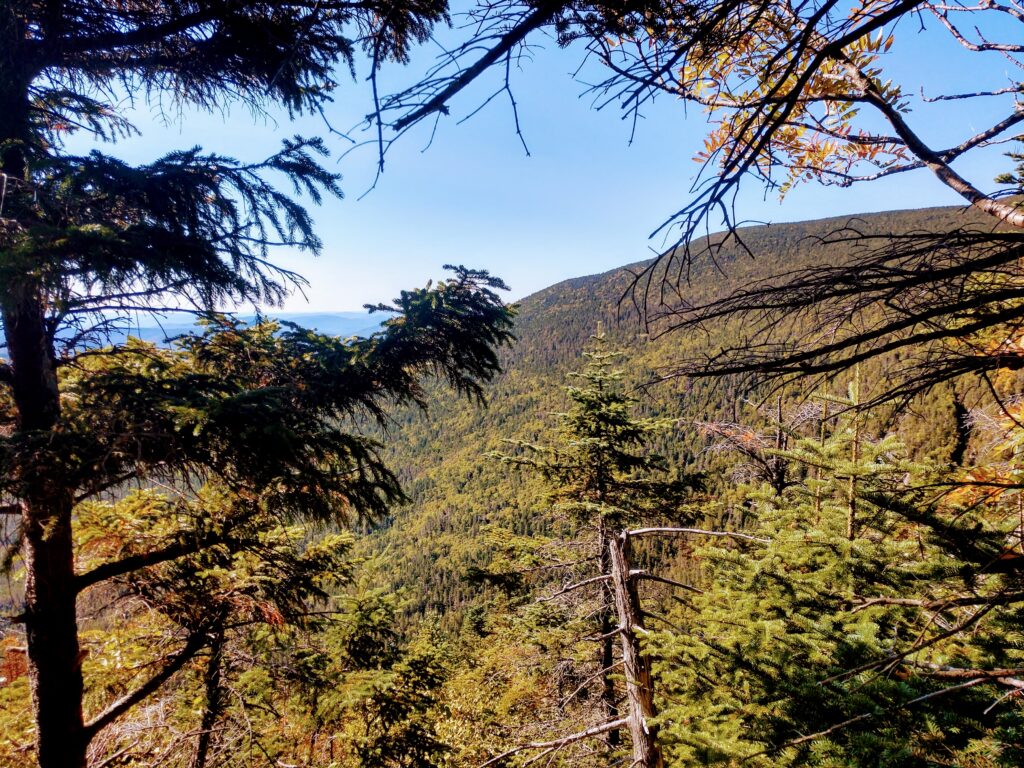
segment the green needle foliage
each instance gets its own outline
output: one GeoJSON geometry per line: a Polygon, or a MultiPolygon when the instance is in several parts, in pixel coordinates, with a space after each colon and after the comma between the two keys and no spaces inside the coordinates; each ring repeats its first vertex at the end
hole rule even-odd
{"type": "MultiPolygon", "coordinates": [[[[305,525],[285,525],[266,511],[242,515],[240,499],[224,489],[208,485],[190,498],[149,490],[129,494],[119,501],[82,503],[76,515],[77,549],[83,568],[145,555],[207,533],[207,547],[109,579],[84,594],[81,607],[87,619],[82,628],[87,707],[108,723],[91,740],[90,755],[117,755],[120,765],[142,768],[158,761],[173,768],[212,768],[237,764],[239,754],[259,755],[256,760],[363,768],[426,768],[438,765],[447,747],[436,734],[438,690],[449,674],[444,645],[425,628],[410,640],[396,630],[399,598],[369,586],[375,564],[353,560],[351,533],[314,535],[305,525]]],[[[14,764],[31,743],[32,720],[28,709],[17,705],[25,693],[24,678],[0,690],[0,720],[7,736],[0,744],[0,762],[14,764]]]]}
{"type": "MultiPolygon", "coordinates": [[[[233,609],[205,587],[211,572],[247,552],[262,562],[259,588],[274,617],[295,613],[311,599],[327,596],[312,585],[326,574],[343,572],[329,560],[305,559],[291,567],[266,539],[280,523],[302,520],[341,525],[359,519],[378,521],[405,496],[394,474],[380,457],[380,443],[354,431],[354,421],[368,417],[384,422],[387,404],[406,401],[426,404],[419,379],[436,375],[464,394],[481,399],[483,384],[499,370],[495,347],[510,341],[511,314],[491,289],[503,286],[485,273],[456,268],[454,278],[425,289],[403,293],[382,331],[366,339],[343,340],[269,322],[246,326],[223,318],[210,321],[202,333],[185,336],[166,349],[137,341],[79,356],[75,365],[62,369],[59,384],[63,396],[61,417],[49,434],[12,429],[0,439],[0,490],[10,498],[26,498],[42,472],[57,473],[63,486],[75,493],[75,530],[87,525],[84,504],[135,483],[157,483],[182,495],[183,502],[154,501],[155,509],[129,503],[124,514],[139,533],[152,529],[84,570],[82,558],[72,586],[76,596],[127,577],[134,584],[149,584],[140,598],[183,628],[182,647],[165,661],[171,674],[218,638],[233,609]],[[183,504],[191,511],[178,526],[161,534],[161,509],[183,504]],[[216,493],[215,505],[203,502],[209,493],[216,493]],[[144,569],[161,566],[158,576],[144,569]]],[[[101,709],[82,736],[88,742],[129,708],[101,709]]],[[[158,675],[127,697],[133,705],[153,692],[169,675],[158,675]]],[[[17,423],[10,399],[2,416],[8,425],[17,423]]]]}
{"type": "MultiPolygon", "coordinates": [[[[956,508],[937,526],[919,511],[947,504],[917,487],[941,476],[939,468],[910,463],[895,438],[867,439],[849,412],[826,439],[806,438],[779,454],[803,480],[779,493],[767,486],[737,489],[734,500],[748,508],[748,529],[767,543],[742,546],[713,542],[693,552],[703,568],[703,590],[677,618],[681,631],[663,635],[652,644],[660,660],[656,668],[665,690],[662,732],[674,760],[689,765],[929,766],[934,765],[1010,766],[1020,764],[1021,709],[996,679],[1024,666],[1020,653],[1019,608],[998,607],[999,597],[1020,579],[981,573],[948,544],[950,530],[965,531],[957,517],[970,512],[956,508]],[[858,526],[850,536],[851,508],[855,506],[858,526]]],[[[979,520],[975,540],[988,538],[979,520]]]]}
{"type": "MultiPolygon", "coordinates": [[[[558,681],[555,696],[562,712],[574,711],[577,718],[557,720],[563,733],[549,733],[548,739],[620,719],[621,677],[618,671],[618,645],[609,542],[625,528],[644,522],[680,521],[686,517],[687,502],[698,482],[698,478],[664,479],[669,467],[664,458],[650,451],[651,441],[673,429],[673,419],[637,417],[638,400],[624,390],[622,371],[614,368],[624,354],[607,349],[605,335],[597,334],[583,355],[587,364],[582,371],[568,374],[573,384],[565,388],[572,408],[556,415],[559,442],[551,447],[522,441],[508,441],[517,451],[514,455],[491,454],[507,464],[539,474],[547,484],[553,513],[565,519],[568,537],[558,548],[571,563],[563,571],[563,588],[547,585],[552,595],[540,597],[543,603],[525,608],[519,630],[531,638],[551,660],[571,658],[570,669],[551,676],[558,681]],[[580,640],[587,634],[596,647],[596,652],[580,640]]],[[[628,758],[620,752],[621,736],[618,727],[606,733],[602,764],[617,765],[628,758]]],[[[490,583],[517,583],[507,574],[491,574],[490,583]]]]}
{"type": "MultiPolygon", "coordinates": [[[[279,245],[317,253],[321,245],[305,205],[340,195],[339,177],[322,166],[326,148],[318,138],[291,137],[262,161],[248,162],[188,148],[135,167],[100,151],[78,156],[67,151],[65,139],[75,131],[112,142],[136,132],[127,110],[140,102],[169,116],[190,109],[221,110],[234,105],[259,115],[280,106],[292,115],[318,113],[334,97],[338,65],[352,67],[358,50],[372,58],[372,77],[385,60],[402,61],[447,14],[446,2],[186,0],[44,2],[16,0],[0,7],[0,316],[5,342],[0,370],[0,505],[17,521],[15,533],[26,575],[18,621],[24,628],[40,764],[46,768],[82,768],[98,725],[85,723],[78,604],[82,587],[139,566],[139,560],[112,562],[86,576],[75,572],[76,506],[127,483],[162,482],[180,490],[214,480],[252,520],[256,514],[333,520],[349,511],[379,518],[402,493],[372,443],[339,426],[352,416],[380,417],[386,401],[422,400],[419,378],[433,374],[472,397],[497,369],[494,347],[509,340],[509,313],[491,290],[501,282],[465,269],[435,288],[403,294],[387,332],[352,345],[301,331],[261,326],[246,330],[221,321],[167,352],[132,343],[104,350],[111,329],[136,311],[187,308],[208,316],[226,303],[277,303],[301,278],[272,264],[272,253],[279,245]]],[[[181,543],[162,552],[165,558],[182,556],[181,543]]]]}
{"type": "Polygon", "coordinates": [[[493,454],[495,458],[512,465],[536,470],[551,485],[550,498],[557,510],[580,522],[594,525],[599,523],[611,531],[655,516],[677,513],[694,484],[694,479],[668,480],[660,478],[669,470],[665,459],[647,448],[657,435],[670,431],[675,425],[671,418],[643,418],[635,415],[639,401],[624,391],[623,372],[614,367],[625,355],[621,352],[608,350],[604,334],[591,338],[591,347],[582,354],[587,363],[583,371],[568,373],[569,379],[579,383],[564,388],[572,404],[570,411],[555,414],[560,442],[554,446],[544,446],[522,441],[509,441],[517,451],[515,455],[493,454]]]}

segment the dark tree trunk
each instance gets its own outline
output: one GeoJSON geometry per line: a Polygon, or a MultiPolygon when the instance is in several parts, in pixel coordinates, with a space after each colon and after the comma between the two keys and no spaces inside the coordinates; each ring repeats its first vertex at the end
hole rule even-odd
{"type": "Polygon", "coordinates": [[[210,656],[204,675],[204,694],[205,700],[195,752],[188,768],[205,768],[213,738],[213,732],[223,710],[222,670],[223,666],[224,631],[222,624],[215,629],[210,642],[210,656]]]}
{"type": "Polygon", "coordinates": [[[636,768],[664,768],[664,759],[657,741],[657,729],[649,722],[656,714],[650,660],[642,653],[638,635],[645,633],[636,582],[630,575],[631,564],[629,536],[624,533],[608,539],[618,619],[629,712],[627,716],[632,743],[633,755],[632,765],[636,768]]]}
{"type": "MultiPolygon", "coordinates": [[[[0,291],[0,300],[9,362],[11,392],[17,413],[17,431],[13,438],[22,446],[10,478],[18,484],[22,515],[26,576],[24,615],[28,649],[30,686],[35,712],[39,764],[43,768],[82,768],[85,764],[86,742],[83,725],[82,702],[83,686],[77,624],[72,527],[74,493],[61,470],[54,441],[59,440],[60,401],[52,343],[47,332],[44,293],[38,277],[40,265],[11,255],[0,291]]],[[[28,88],[35,74],[25,44],[27,31],[16,4],[6,3],[0,9],[0,169],[6,181],[0,230],[0,250],[7,250],[33,220],[32,199],[26,150],[31,141],[28,88]]]]}
{"type": "Polygon", "coordinates": [[[8,286],[3,318],[7,345],[13,371],[13,393],[18,412],[18,433],[27,446],[17,471],[22,489],[22,516],[26,578],[24,614],[28,648],[30,685],[35,709],[39,758],[41,768],[80,768],[86,764],[82,708],[83,685],[76,613],[76,592],[72,538],[73,491],[62,482],[63,476],[53,461],[50,450],[60,410],[54,361],[45,327],[41,300],[32,288],[8,286]]]}
{"type": "Polygon", "coordinates": [[[39,761],[41,768],[80,768],[85,765],[85,747],[82,708],[83,683],[76,617],[71,528],[71,498],[67,497],[40,503],[31,501],[24,505],[25,553],[27,576],[25,595],[25,610],[30,682],[36,717],[39,761]]]}

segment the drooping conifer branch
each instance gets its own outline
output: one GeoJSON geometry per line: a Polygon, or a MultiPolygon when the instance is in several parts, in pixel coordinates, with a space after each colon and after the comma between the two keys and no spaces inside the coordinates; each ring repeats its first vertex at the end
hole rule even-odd
{"type": "Polygon", "coordinates": [[[737,532],[711,530],[692,528],[657,527],[628,530],[626,536],[633,537],[653,536],[662,535],[691,535],[706,536],[718,538],[729,538],[766,544],[771,543],[770,539],[737,532]]]}
{"type": "Polygon", "coordinates": [[[156,672],[137,687],[109,705],[86,724],[84,728],[84,736],[87,742],[93,738],[101,730],[109,725],[139,703],[149,697],[185,666],[207,643],[206,631],[199,631],[189,636],[181,649],[164,661],[156,672]]]}

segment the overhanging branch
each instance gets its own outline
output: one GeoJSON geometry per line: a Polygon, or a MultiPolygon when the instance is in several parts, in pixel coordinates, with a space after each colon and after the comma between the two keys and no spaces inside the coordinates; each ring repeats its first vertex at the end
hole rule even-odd
{"type": "Polygon", "coordinates": [[[486,70],[498,62],[531,33],[553,19],[562,6],[558,4],[545,3],[536,8],[504,34],[492,48],[488,49],[480,59],[452,79],[449,84],[429,99],[421,106],[396,120],[393,125],[396,131],[401,131],[435,112],[448,113],[447,102],[471,83],[486,70]]]}
{"type": "MultiPolygon", "coordinates": [[[[842,64],[853,82],[860,88],[865,97],[892,126],[896,133],[906,145],[938,179],[967,200],[971,205],[1013,227],[1024,228],[1024,211],[1013,205],[992,199],[951,168],[947,161],[937,152],[929,148],[905,120],[899,110],[887,101],[879,91],[875,83],[845,56],[841,55],[835,57],[842,64]]],[[[1014,122],[1023,119],[1019,111],[1014,122]]]]}
{"type": "Polygon", "coordinates": [[[203,548],[203,544],[198,542],[176,542],[159,550],[128,556],[120,560],[103,564],[76,577],[75,582],[75,590],[78,594],[89,587],[106,580],[131,573],[140,569],[170,561],[197,552],[203,548]]]}

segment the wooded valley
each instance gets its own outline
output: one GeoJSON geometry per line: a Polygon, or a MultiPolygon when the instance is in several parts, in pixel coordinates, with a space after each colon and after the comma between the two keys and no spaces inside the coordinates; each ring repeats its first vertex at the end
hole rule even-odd
{"type": "MultiPolygon", "coordinates": [[[[486,405],[432,385],[406,408],[383,412],[380,427],[357,417],[362,449],[397,475],[377,518],[313,526],[246,510],[245,499],[215,484],[181,486],[175,493],[144,482],[102,494],[76,511],[77,568],[88,582],[80,602],[86,706],[113,707],[154,672],[182,659],[163,685],[97,734],[89,750],[121,765],[226,765],[245,760],[293,765],[526,765],[623,765],[640,758],[630,720],[642,704],[649,764],[1009,765],[1021,759],[1017,590],[1021,499],[1014,486],[1016,404],[1004,411],[979,381],[953,382],[910,400],[863,408],[886,384],[893,361],[881,358],[815,383],[747,390],[741,380],[675,380],[648,386],[687,347],[709,339],[651,338],[617,302],[632,273],[626,269],[558,284],[522,301],[486,405]],[[149,566],[147,558],[206,535],[210,546],[149,566]],[[137,558],[124,575],[102,569],[137,558]]],[[[694,273],[694,302],[788,266],[809,267],[850,255],[819,243],[839,221],[763,227],[744,233],[755,260],[734,249],[724,254],[736,282],[694,273]]],[[[134,343],[147,368],[106,374],[169,384],[191,356],[213,355],[222,367],[243,347],[249,358],[265,345],[337,343],[258,327],[225,329],[170,350],[134,343]]],[[[4,638],[4,764],[17,764],[33,741],[22,637],[15,629],[4,638]]],[[[963,208],[859,216],[860,231],[897,232],[971,221],[963,208]]],[[[995,381],[1007,398],[1020,387],[1009,371],[995,381]]],[[[8,595],[20,590],[20,569],[12,563],[8,595]]],[[[724,324],[710,331],[712,345],[733,331],[724,324]]]]}

